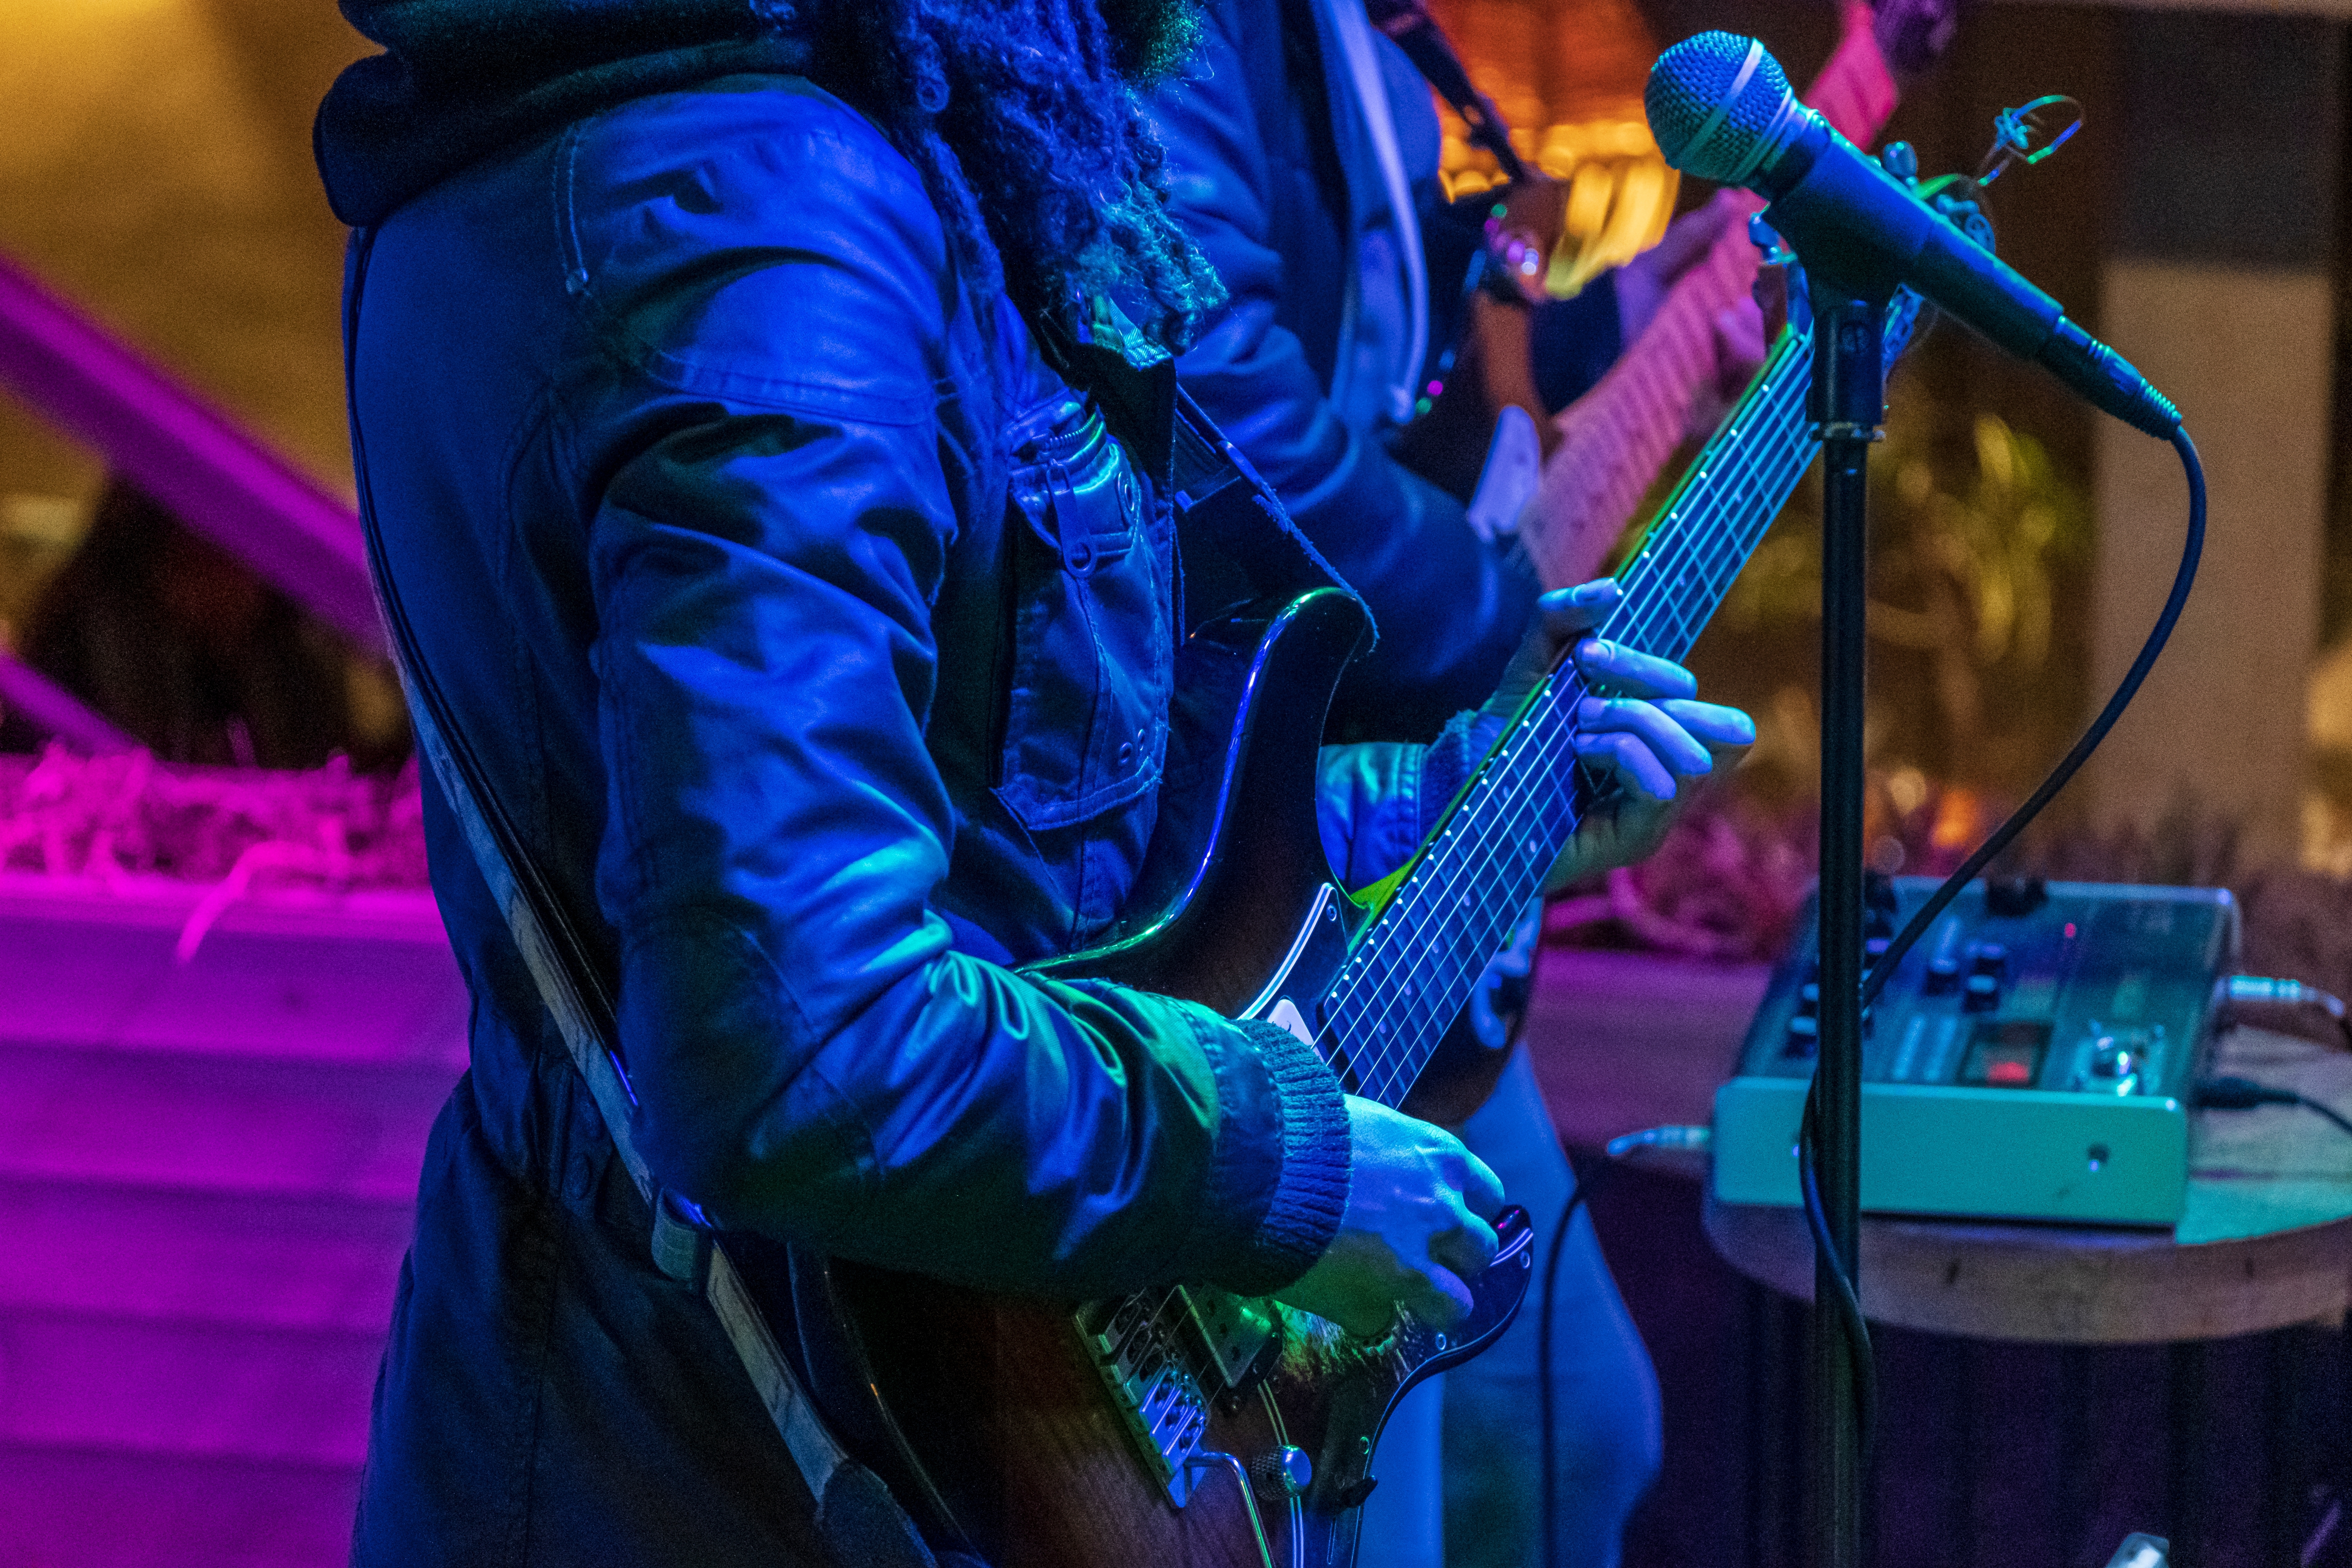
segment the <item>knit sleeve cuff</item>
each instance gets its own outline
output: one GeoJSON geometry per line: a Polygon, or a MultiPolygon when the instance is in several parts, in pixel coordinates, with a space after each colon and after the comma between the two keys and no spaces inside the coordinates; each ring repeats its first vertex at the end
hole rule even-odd
{"type": "Polygon", "coordinates": [[[1230,1099],[1203,1206],[1203,1233],[1194,1237],[1198,1276],[1242,1295],[1265,1296],[1296,1280],[1319,1258],[1337,1234],[1349,1192],[1351,1143],[1345,1101],[1336,1077],[1316,1051],[1277,1024],[1244,1019],[1219,1031],[1223,1039],[1211,1047],[1221,1091],[1230,1099]]]}

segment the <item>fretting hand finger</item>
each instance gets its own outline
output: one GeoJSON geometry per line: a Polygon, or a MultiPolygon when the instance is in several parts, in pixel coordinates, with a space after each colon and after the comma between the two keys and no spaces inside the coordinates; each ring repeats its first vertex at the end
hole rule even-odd
{"type": "Polygon", "coordinates": [[[1653,803],[1672,801],[1679,791],[1674,774],[1638,736],[1624,732],[1579,734],[1573,744],[1579,762],[1631,790],[1634,795],[1653,803]]]}
{"type": "Polygon", "coordinates": [[[1685,732],[1717,753],[1749,747],[1757,741],[1754,721],[1743,710],[1723,705],[1689,699],[1659,699],[1653,704],[1685,732]]]}
{"type": "Polygon", "coordinates": [[[1615,580],[1604,578],[1547,593],[1539,598],[1535,622],[1486,705],[1488,713],[1508,715],[1554,668],[1564,649],[1604,622],[1622,601],[1622,591],[1615,580]]]}
{"type": "Polygon", "coordinates": [[[1622,644],[1601,638],[1587,638],[1577,645],[1572,655],[1577,668],[1588,681],[1602,685],[1619,696],[1643,699],[1689,699],[1696,692],[1696,678],[1686,669],[1671,660],[1641,652],[1622,644]]]}
{"type": "MultiPolygon", "coordinates": [[[[1630,699],[1586,699],[1578,705],[1578,728],[1585,736],[1621,735],[1642,742],[1669,777],[1698,777],[1712,772],[1713,761],[1708,746],[1669,712],[1664,705],[1630,699]]],[[[1671,791],[1659,798],[1671,798],[1671,791]]]]}
{"type": "Polygon", "coordinates": [[[1556,658],[1559,648],[1600,626],[1622,601],[1622,590],[1614,578],[1602,578],[1543,594],[1538,602],[1541,630],[1552,639],[1552,657],[1556,658]]]}
{"type": "Polygon", "coordinates": [[[1739,216],[1740,195],[1727,189],[1717,193],[1709,202],[1673,221],[1657,245],[1618,269],[1612,279],[1618,301],[1622,342],[1630,345],[1641,335],[1680,276],[1709,252],[1727,225],[1739,216]]]}
{"type": "Polygon", "coordinates": [[[1738,399],[1767,359],[1769,347],[1762,311],[1753,300],[1743,299],[1717,311],[1713,320],[1717,374],[1717,389],[1727,404],[1738,399]]]}

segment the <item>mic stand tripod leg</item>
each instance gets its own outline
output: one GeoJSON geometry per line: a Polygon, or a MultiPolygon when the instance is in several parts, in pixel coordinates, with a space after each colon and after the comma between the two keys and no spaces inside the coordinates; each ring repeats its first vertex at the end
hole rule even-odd
{"type": "Polygon", "coordinates": [[[1854,1348],[1840,1315],[1835,1269],[1842,1265],[1858,1292],[1859,1101],[1863,1037],[1860,1001],[1864,926],[1863,819],[1866,575],[1867,461],[1884,418],[1883,324],[1889,294],[1863,299],[1816,281],[1811,290],[1816,326],[1813,397],[1823,460],[1822,805],[1820,847],[1820,1027],[1814,1141],[1817,1184],[1838,1260],[1818,1255],[1811,1324],[1814,1554],[1819,1568],[1859,1568],[1862,1476],[1854,1348]]]}

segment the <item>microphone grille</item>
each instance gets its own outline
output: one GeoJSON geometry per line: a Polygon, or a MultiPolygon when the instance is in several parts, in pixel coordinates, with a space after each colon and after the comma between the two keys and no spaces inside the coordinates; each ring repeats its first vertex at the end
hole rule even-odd
{"type": "Polygon", "coordinates": [[[1686,39],[1667,49],[1653,67],[1644,93],[1644,110],[1660,150],[1670,165],[1702,178],[1729,183],[1740,179],[1753,163],[1768,131],[1791,94],[1788,79],[1779,63],[1750,38],[1722,31],[1708,31],[1686,39]],[[1752,69],[1748,65],[1752,52],[1758,58],[1752,69]]]}

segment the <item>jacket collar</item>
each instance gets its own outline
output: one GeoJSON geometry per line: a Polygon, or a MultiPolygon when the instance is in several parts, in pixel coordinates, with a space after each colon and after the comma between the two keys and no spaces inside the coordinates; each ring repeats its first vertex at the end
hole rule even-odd
{"type": "Polygon", "coordinates": [[[326,96],[314,126],[314,153],[337,216],[355,226],[370,226],[443,179],[499,150],[625,100],[740,72],[800,72],[809,55],[782,0],[343,0],[343,13],[361,32],[386,48],[347,68],[326,96]]]}

